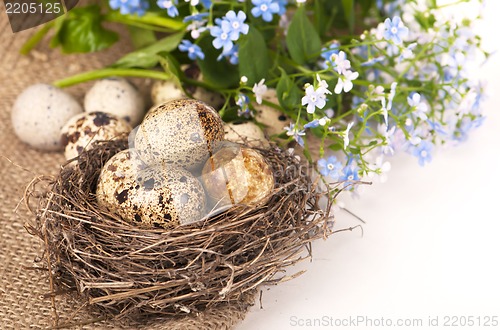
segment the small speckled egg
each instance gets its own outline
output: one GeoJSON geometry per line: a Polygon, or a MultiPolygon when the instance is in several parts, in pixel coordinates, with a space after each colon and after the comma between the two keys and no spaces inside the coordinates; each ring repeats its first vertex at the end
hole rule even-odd
{"type": "Polygon", "coordinates": [[[79,114],[71,118],[61,130],[61,136],[62,144],[65,149],[65,156],[67,160],[77,157],[85,150],[91,149],[97,141],[109,140],[119,138],[126,139],[132,128],[127,122],[112,115],[102,112],[92,112],[79,114]]]}
{"type": "MultiPolygon", "coordinates": [[[[282,133],[284,131],[284,127],[288,126],[291,122],[289,117],[288,117],[278,110],[272,107],[262,104],[261,105],[254,103],[253,105],[256,111],[255,117],[256,121],[265,125],[264,132],[269,135],[273,135],[282,133]]],[[[263,99],[276,104],[279,104],[279,102],[276,95],[276,91],[274,89],[270,89],[263,95],[263,99]]]]}
{"type": "Polygon", "coordinates": [[[169,101],[184,98],[188,98],[184,92],[176,83],[172,81],[167,80],[165,81],[155,81],[152,87],[151,92],[151,98],[154,106],[155,105],[161,104],[169,101]]]}
{"type": "Polygon", "coordinates": [[[271,169],[261,154],[254,149],[232,145],[220,148],[206,163],[202,171],[201,178],[208,195],[216,205],[241,204],[252,205],[264,201],[270,194],[274,188],[274,177],[271,169]]]}
{"type": "Polygon", "coordinates": [[[195,222],[201,219],[205,212],[206,199],[204,190],[200,182],[189,172],[181,168],[174,168],[163,166],[144,167],[135,163],[133,151],[129,149],[121,152],[110,159],[104,166],[100,175],[96,193],[99,205],[106,207],[112,212],[120,216],[126,221],[156,228],[170,228],[195,222]]]}
{"type": "Polygon", "coordinates": [[[259,126],[252,122],[237,122],[233,123],[224,123],[225,136],[225,140],[237,143],[245,143],[250,146],[259,147],[267,147],[269,144],[263,132],[259,126]]]}
{"type": "Polygon", "coordinates": [[[191,171],[195,171],[201,168],[216,144],[224,138],[223,123],[217,111],[203,102],[191,99],[182,99],[161,104],[150,110],[137,130],[135,135],[134,146],[144,161],[152,165],[158,163],[186,168],[191,171]]]}
{"type": "Polygon", "coordinates": [[[108,78],[96,82],[90,90],[86,93],[84,101],[84,107],[86,112],[94,112],[99,111],[109,113],[126,120],[130,125],[134,127],[140,123],[145,113],[145,103],[144,99],[136,87],[126,80],[119,78],[108,78]]]}
{"type": "Polygon", "coordinates": [[[50,85],[44,84],[35,84],[24,90],[17,98],[12,109],[11,117],[14,130],[19,139],[37,149],[50,151],[63,149],[60,138],[60,132],[62,128],[69,119],[83,110],[79,103],[70,95],[60,89],[50,85]]]}

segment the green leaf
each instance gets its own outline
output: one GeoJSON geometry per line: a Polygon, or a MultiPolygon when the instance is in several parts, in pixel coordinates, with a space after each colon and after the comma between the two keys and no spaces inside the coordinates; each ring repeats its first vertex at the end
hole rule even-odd
{"type": "Polygon", "coordinates": [[[328,148],[334,151],[339,151],[343,149],[343,145],[342,145],[339,143],[335,143],[330,145],[329,144],[328,148]]]}
{"type": "Polygon", "coordinates": [[[297,64],[303,64],[318,56],[321,50],[321,41],[319,36],[313,25],[307,17],[305,10],[305,6],[301,6],[295,13],[290,24],[286,38],[286,44],[291,57],[297,64]]]}
{"type": "Polygon", "coordinates": [[[160,64],[164,70],[165,72],[169,77],[169,79],[173,81],[179,88],[183,89],[182,84],[180,80],[181,71],[180,66],[176,59],[170,53],[164,52],[159,53],[157,56],[160,64]]]}
{"type": "Polygon", "coordinates": [[[342,0],[342,3],[344,11],[345,18],[348,24],[350,32],[353,33],[354,29],[355,16],[354,9],[354,0],[342,0]]]}
{"type": "Polygon", "coordinates": [[[159,40],[151,45],[130,53],[121,58],[113,64],[113,67],[128,68],[150,68],[156,66],[159,62],[159,58],[156,56],[161,52],[170,52],[177,48],[184,35],[184,32],[180,32],[171,35],[159,40]]]}
{"type": "Polygon", "coordinates": [[[359,147],[355,146],[350,146],[348,147],[351,153],[355,155],[360,155],[361,153],[361,149],[359,147]]]}
{"type": "Polygon", "coordinates": [[[281,72],[281,76],[278,82],[276,89],[277,96],[280,104],[282,108],[289,111],[295,108],[300,105],[301,95],[301,91],[293,82],[288,76],[286,72],[281,68],[279,68],[281,72]]]}
{"type": "Polygon", "coordinates": [[[326,27],[328,23],[328,16],[327,16],[323,6],[322,1],[318,0],[314,2],[314,22],[315,28],[318,32],[319,30],[320,35],[324,35],[326,31],[326,27]]]}
{"type": "Polygon", "coordinates": [[[50,45],[56,46],[61,45],[63,53],[82,53],[99,51],[108,47],[115,43],[119,38],[118,34],[102,27],[102,17],[100,13],[100,7],[96,5],[92,5],[85,7],[75,8],[68,12],[67,17],[56,27],[57,31],[50,45]]]}
{"type": "Polygon", "coordinates": [[[375,3],[374,1],[370,0],[361,0],[357,1],[361,7],[361,14],[363,17],[367,17],[371,8],[374,7],[375,3]]]}
{"type": "Polygon", "coordinates": [[[204,77],[204,81],[215,89],[224,89],[238,86],[240,77],[237,66],[231,64],[225,59],[218,61],[217,59],[221,51],[214,48],[211,42],[212,38],[210,36],[206,36],[200,39],[198,45],[204,50],[205,58],[202,60],[196,60],[204,77]]]}
{"type": "Polygon", "coordinates": [[[140,49],[149,46],[157,41],[154,31],[134,26],[128,26],[129,33],[131,40],[133,44],[136,49],[140,49]]]}
{"type": "Polygon", "coordinates": [[[251,85],[258,82],[262,79],[267,78],[271,64],[270,58],[267,50],[267,46],[263,36],[258,29],[252,27],[249,31],[248,35],[244,36],[239,44],[239,72],[241,76],[246,76],[248,79],[248,84],[251,85]]]}
{"type": "Polygon", "coordinates": [[[134,26],[152,30],[157,31],[170,33],[180,31],[184,31],[187,25],[180,20],[174,18],[166,17],[165,16],[161,9],[160,12],[156,12],[148,11],[142,16],[134,15],[136,14],[122,15],[121,13],[114,11],[109,12],[104,16],[105,20],[122,24],[134,26]]]}

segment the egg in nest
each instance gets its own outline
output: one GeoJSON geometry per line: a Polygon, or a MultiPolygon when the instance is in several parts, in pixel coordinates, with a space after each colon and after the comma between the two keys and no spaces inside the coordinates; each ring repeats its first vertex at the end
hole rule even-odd
{"type": "Polygon", "coordinates": [[[260,153],[253,149],[230,143],[220,149],[209,158],[203,168],[201,178],[208,195],[217,206],[240,204],[253,205],[265,201],[270,195],[274,188],[275,181],[271,168],[260,153]]]}
{"type": "Polygon", "coordinates": [[[71,118],[61,130],[61,142],[66,151],[64,153],[67,160],[77,157],[85,150],[91,149],[97,141],[109,140],[119,138],[126,139],[132,128],[126,121],[113,115],[102,112],[91,112],[89,113],[81,113],[71,118]]]}
{"type": "Polygon", "coordinates": [[[187,170],[180,168],[174,168],[159,164],[155,166],[148,166],[141,161],[132,149],[128,149],[121,152],[112,157],[102,168],[97,187],[96,194],[98,204],[121,216],[123,220],[133,223],[138,223],[148,227],[161,228],[170,228],[195,222],[201,219],[205,214],[206,199],[204,190],[200,182],[187,170]]]}
{"type": "Polygon", "coordinates": [[[216,144],[224,139],[224,129],[222,120],[215,109],[203,102],[191,99],[181,99],[172,101],[156,106],[148,113],[135,134],[133,144],[142,159],[148,164],[153,165],[157,163],[177,167],[182,167],[194,172],[201,168],[212,152],[216,144]]]}

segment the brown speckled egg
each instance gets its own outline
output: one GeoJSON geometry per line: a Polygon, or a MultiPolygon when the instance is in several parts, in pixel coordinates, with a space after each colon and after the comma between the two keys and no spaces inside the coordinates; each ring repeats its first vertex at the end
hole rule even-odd
{"type": "Polygon", "coordinates": [[[215,144],[224,138],[223,123],[219,115],[214,109],[203,102],[191,99],[182,99],[168,102],[157,106],[148,113],[135,134],[134,145],[143,160],[147,163],[152,165],[157,163],[185,168],[191,171],[201,168],[209,156],[215,144]]]}
{"type": "Polygon", "coordinates": [[[170,228],[180,225],[192,223],[202,218],[205,213],[206,196],[201,183],[187,171],[181,168],[174,168],[163,166],[146,167],[142,164],[134,162],[134,156],[129,149],[119,153],[113,157],[106,163],[101,172],[96,192],[98,203],[127,221],[143,225],[147,227],[164,228],[170,228]]]}
{"type": "Polygon", "coordinates": [[[97,141],[110,140],[120,138],[126,138],[132,128],[127,122],[112,115],[102,112],[92,112],[79,114],[71,118],[61,130],[61,142],[65,149],[65,156],[67,160],[74,158],[80,155],[82,151],[91,149],[97,141]]]}
{"type": "Polygon", "coordinates": [[[252,122],[238,122],[234,123],[224,123],[225,139],[232,142],[239,143],[245,143],[250,146],[259,147],[267,147],[269,144],[261,128],[252,122]]]}
{"type": "Polygon", "coordinates": [[[274,177],[271,169],[261,154],[254,149],[233,145],[231,146],[226,146],[217,151],[206,163],[202,171],[202,181],[208,194],[217,205],[238,204],[252,205],[265,200],[270,194],[274,187],[274,177]]]}

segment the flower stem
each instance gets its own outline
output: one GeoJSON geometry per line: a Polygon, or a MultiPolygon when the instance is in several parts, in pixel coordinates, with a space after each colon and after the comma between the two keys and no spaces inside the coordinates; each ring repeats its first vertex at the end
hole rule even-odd
{"type": "Polygon", "coordinates": [[[66,78],[53,82],[54,86],[62,88],[85,82],[87,81],[105,78],[117,76],[124,77],[126,76],[131,77],[152,78],[155,79],[166,80],[170,78],[170,76],[164,72],[151,70],[138,69],[106,68],[108,69],[103,69],[85,72],[66,78]]]}
{"type": "Polygon", "coordinates": [[[19,52],[23,55],[28,55],[31,50],[38,44],[54,25],[54,21],[53,21],[44,25],[24,43],[19,52]]]}

